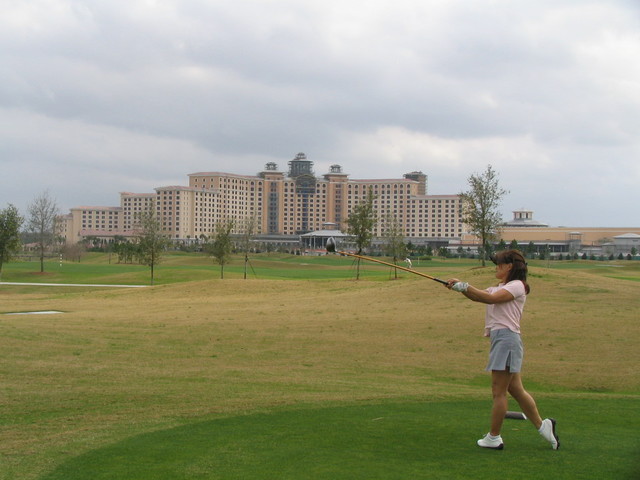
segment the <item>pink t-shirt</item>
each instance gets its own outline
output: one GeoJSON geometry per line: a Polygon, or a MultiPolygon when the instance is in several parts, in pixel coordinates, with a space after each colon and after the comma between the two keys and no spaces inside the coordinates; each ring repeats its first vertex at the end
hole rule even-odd
{"type": "Polygon", "coordinates": [[[518,279],[505,284],[501,284],[487,288],[486,292],[493,293],[501,289],[505,289],[513,295],[514,299],[511,301],[495,304],[489,304],[486,306],[485,327],[485,335],[488,335],[490,331],[496,329],[507,328],[516,333],[520,333],[520,321],[523,311],[526,298],[526,293],[524,283],[518,279]]]}

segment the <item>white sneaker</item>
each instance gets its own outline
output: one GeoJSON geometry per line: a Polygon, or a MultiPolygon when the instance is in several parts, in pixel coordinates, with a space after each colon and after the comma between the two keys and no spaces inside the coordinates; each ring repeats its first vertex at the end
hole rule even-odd
{"type": "Polygon", "coordinates": [[[559,449],[560,445],[559,439],[555,431],[556,424],[556,420],[551,418],[552,419],[544,419],[540,428],[539,432],[545,439],[551,443],[552,449],[556,450],[559,449]]]}
{"type": "Polygon", "coordinates": [[[484,437],[476,442],[480,447],[499,450],[502,450],[504,446],[501,436],[499,436],[494,439],[492,439],[489,433],[484,437]]]}

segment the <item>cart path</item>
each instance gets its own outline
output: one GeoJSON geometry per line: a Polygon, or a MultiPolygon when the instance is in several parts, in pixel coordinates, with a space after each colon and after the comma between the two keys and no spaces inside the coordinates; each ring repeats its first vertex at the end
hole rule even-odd
{"type": "Polygon", "coordinates": [[[0,282],[0,285],[9,285],[32,286],[51,286],[74,287],[97,287],[120,288],[145,288],[149,285],[128,285],[106,284],[74,284],[52,283],[32,283],[10,282],[0,282]]]}

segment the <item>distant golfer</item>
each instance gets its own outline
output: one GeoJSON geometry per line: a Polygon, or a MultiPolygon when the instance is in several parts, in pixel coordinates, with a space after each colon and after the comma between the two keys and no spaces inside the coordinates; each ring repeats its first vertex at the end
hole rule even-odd
{"type": "Polygon", "coordinates": [[[485,336],[490,336],[491,344],[488,364],[486,370],[491,371],[493,402],[490,432],[476,443],[481,447],[495,449],[503,449],[503,441],[500,434],[508,403],[507,392],[517,401],[526,416],[556,451],[560,445],[556,430],[556,420],[548,418],[543,420],[539,413],[534,399],[523,386],[520,372],[523,358],[523,346],[520,333],[520,322],[527,295],[530,291],[527,281],[527,265],[521,252],[517,250],[500,251],[490,259],[496,264],[496,278],[501,281],[498,285],[482,290],[454,278],[448,280],[447,288],[461,293],[473,301],[487,304],[485,320],[485,336]]]}

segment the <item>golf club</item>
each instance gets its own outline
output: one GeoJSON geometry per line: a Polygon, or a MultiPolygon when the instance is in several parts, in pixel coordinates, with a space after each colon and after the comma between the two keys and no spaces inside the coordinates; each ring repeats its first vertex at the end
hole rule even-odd
{"type": "Polygon", "coordinates": [[[510,419],[522,420],[526,420],[528,418],[527,417],[524,413],[515,411],[507,411],[505,414],[505,418],[510,419]]]}
{"type": "Polygon", "coordinates": [[[327,252],[332,253],[336,253],[377,263],[381,264],[395,268],[427,278],[446,285],[449,283],[444,280],[404,267],[372,258],[355,254],[350,253],[336,250],[336,246],[334,238],[329,238],[326,243],[326,248],[327,252]]]}

